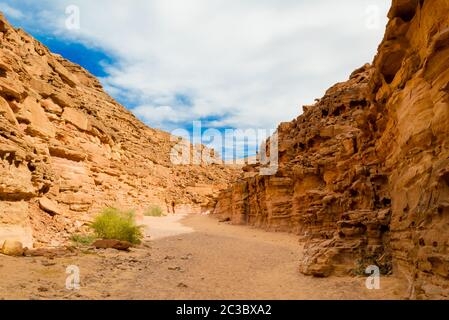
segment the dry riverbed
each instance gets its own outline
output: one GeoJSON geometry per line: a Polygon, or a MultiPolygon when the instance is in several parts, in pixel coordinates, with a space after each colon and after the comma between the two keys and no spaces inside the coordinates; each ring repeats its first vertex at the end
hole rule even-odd
{"type": "Polygon", "coordinates": [[[76,255],[56,257],[28,257],[14,258],[0,255],[0,299],[391,299],[404,298],[407,290],[403,283],[392,277],[382,277],[380,290],[368,290],[365,285],[366,278],[336,277],[321,279],[307,277],[296,271],[301,252],[296,236],[282,233],[271,233],[247,227],[220,223],[211,217],[199,215],[179,215],[159,218],[145,218],[140,222],[146,225],[147,238],[143,245],[128,252],[120,252],[113,249],[101,250],[83,250],[76,255]],[[66,290],[67,266],[77,266],[80,271],[80,290],[66,290]]]}

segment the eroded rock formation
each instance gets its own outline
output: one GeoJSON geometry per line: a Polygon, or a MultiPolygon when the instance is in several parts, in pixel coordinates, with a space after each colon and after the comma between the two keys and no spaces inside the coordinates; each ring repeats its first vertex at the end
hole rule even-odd
{"type": "MultiPolygon", "coordinates": [[[[269,229],[291,231],[299,234],[304,245],[304,256],[300,264],[300,271],[309,275],[351,274],[363,272],[368,265],[377,264],[383,273],[394,273],[404,276],[410,283],[410,297],[449,297],[449,36],[449,0],[393,0],[385,36],[372,65],[366,65],[353,73],[348,81],[334,86],[315,105],[306,107],[303,114],[292,122],[279,125],[279,146],[280,168],[275,176],[262,176],[249,172],[231,188],[223,192],[219,198],[214,213],[237,223],[249,224],[269,229]]],[[[258,171],[252,167],[245,171],[258,171]]]]}
{"type": "Polygon", "coordinates": [[[104,206],[114,206],[141,211],[152,205],[158,205],[167,211],[177,208],[197,206],[207,202],[214,193],[223,188],[235,173],[234,169],[207,162],[197,165],[173,165],[170,159],[170,152],[177,141],[172,142],[169,134],[146,126],[104,92],[98,80],[80,67],[50,52],[47,48],[20,29],[16,30],[0,14],[0,247],[5,239],[21,240],[25,246],[48,244],[56,245],[81,228],[104,206]]]}

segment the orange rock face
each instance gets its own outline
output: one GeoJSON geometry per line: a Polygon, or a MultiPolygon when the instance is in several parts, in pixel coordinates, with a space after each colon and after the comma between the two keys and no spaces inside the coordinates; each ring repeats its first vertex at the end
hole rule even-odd
{"type": "Polygon", "coordinates": [[[214,213],[224,218],[230,218],[233,222],[253,225],[269,229],[296,232],[301,236],[305,254],[300,264],[300,271],[308,275],[321,276],[362,273],[368,265],[377,265],[383,273],[394,273],[404,276],[410,283],[410,297],[419,298],[449,297],[449,32],[449,4],[447,0],[418,1],[393,0],[385,37],[372,64],[355,71],[347,82],[334,85],[314,106],[306,107],[304,114],[291,122],[279,126],[279,149],[280,169],[275,176],[248,175],[219,196],[214,213]]]}
{"type": "Polygon", "coordinates": [[[173,165],[170,159],[170,152],[177,142],[167,133],[147,127],[104,92],[98,80],[79,66],[49,52],[47,48],[21,30],[15,30],[0,14],[0,247],[4,240],[20,240],[26,247],[61,243],[73,233],[82,230],[93,215],[106,206],[115,206],[125,209],[133,208],[141,212],[153,205],[159,205],[163,210],[172,212],[174,208],[198,208],[209,201],[213,194],[219,191],[236,174],[237,170],[219,165],[206,163],[199,165],[173,165]]]}

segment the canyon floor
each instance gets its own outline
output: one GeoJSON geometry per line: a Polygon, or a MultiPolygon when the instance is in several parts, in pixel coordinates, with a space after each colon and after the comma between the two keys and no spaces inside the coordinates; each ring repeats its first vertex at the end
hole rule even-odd
{"type": "Polygon", "coordinates": [[[268,232],[244,226],[234,226],[203,215],[176,215],[159,218],[143,218],[147,236],[143,245],[128,252],[120,252],[113,249],[102,250],[84,249],[72,256],[40,257],[25,257],[17,258],[0,256],[0,299],[272,299],[399,299],[407,297],[407,284],[393,277],[381,277],[381,290],[368,290],[365,285],[366,277],[346,277],[314,278],[301,275],[296,268],[301,257],[301,252],[296,235],[268,232]],[[71,265],[79,266],[80,273],[80,290],[71,291],[66,288],[66,268],[71,265]]]}

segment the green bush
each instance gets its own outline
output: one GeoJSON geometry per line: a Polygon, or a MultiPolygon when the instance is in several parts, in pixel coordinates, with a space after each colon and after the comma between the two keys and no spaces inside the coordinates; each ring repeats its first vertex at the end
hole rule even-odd
{"type": "Polygon", "coordinates": [[[83,234],[73,234],[70,240],[76,244],[83,245],[91,245],[96,239],[95,235],[83,234]]]}
{"type": "Polygon", "coordinates": [[[139,244],[143,236],[142,227],[136,225],[134,217],[135,217],[134,211],[124,211],[114,208],[105,208],[95,219],[91,226],[94,229],[95,233],[99,238],[116,240],[127,241],[133,244],[139,244]]]}
{"type": "Polygon", "coordinates": [[[158,206],[151,206],[151,207],[147,209],[144,213],[144,216],[158,217],[162,217],[164,215],[162,209],[158,206]]]}

